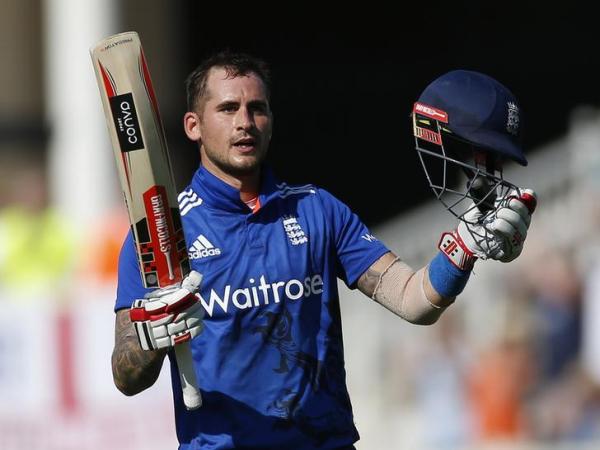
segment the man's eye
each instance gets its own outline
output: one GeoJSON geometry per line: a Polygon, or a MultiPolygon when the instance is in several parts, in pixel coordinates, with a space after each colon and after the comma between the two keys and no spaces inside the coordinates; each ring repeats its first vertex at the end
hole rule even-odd
{"type": "Polygon", "coordinates": [[[220,111],[230,113],[237,111],[237,107],[234,105],[225,105],[220,108],[220,111]]]}
{"type": "Polygon", "coordinates": [[[267,113],[267,107],[264,105],[256,105],[252,107],[252,111],[253,113],[263,115],[267,113]]]}

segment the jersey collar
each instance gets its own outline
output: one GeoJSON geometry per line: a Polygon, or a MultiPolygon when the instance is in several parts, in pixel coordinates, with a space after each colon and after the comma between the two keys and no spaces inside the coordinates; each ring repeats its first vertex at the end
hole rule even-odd
{"type": "MultiPolygon", "coordinates": [[[[251,212],[248,207],[240,198],[240,191],[226,183],[207,170],[204,166],[200,166],[193,177],[191,185],[192,189],[199,194],[205,204],[214,209],[245,214],[250,214],[251,212]]],[[[261,182],[259,196],[259,200],[262,208],[273,198],[277,195],[277,181],[271,170],[267,165],[263,165],[261,169],[261,182]]]]}

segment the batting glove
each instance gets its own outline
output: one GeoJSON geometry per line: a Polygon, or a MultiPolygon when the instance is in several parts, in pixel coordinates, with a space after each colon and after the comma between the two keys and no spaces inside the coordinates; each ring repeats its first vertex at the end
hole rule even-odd
{"type": "Polygon", "coordinates": [[[455,231],[443,233],[438,248],[446,254],[446,255],[454,265],[463,270],[471,270],[477,258],[497,260],[503,262],[509,262],[517,258],[521,253],[531,220],[531,216],[537,206],[537,196],[530,188],[518,191],[513,190],[509,194],[496,202],[495,209],[483,213],[473,204],[455,231]]]}
{"type": "Polygon", "coordinates": [[[172,347],[180,343],[189,341],[201,333],[204,326],[202,320],[204,316],[204,310],[196,295],[199,289],[202,278],[200,273],[191,271],[182,283],[154,291],[146,295],[144,299],[135,300],[130,311],[130,318],[135,328],[141,348],[145,350],[154,350],[172,347]]]}

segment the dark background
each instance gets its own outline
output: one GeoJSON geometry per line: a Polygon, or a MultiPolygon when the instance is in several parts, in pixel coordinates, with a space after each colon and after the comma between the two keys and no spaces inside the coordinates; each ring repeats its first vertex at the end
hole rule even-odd
{"type": "MultiPolygon", "coordinates": [[[[402,5],[383,10],[370,6],[368,10],[347,8],[326,12],[304,6],[270,11],[267,16],[233,5],[228,11],[209,12],[200,1],[181,2],[181,43],[186,74],[207,54],[225,48],[249,52],[266,59],[272,65],[273,85],[272,106],[275,116],[275,128],[269,159],[280,179],[293,183],[313,183],[326,188],[347,203],[369,224],[375,224],[432,197],[415,153],[408,117],[413,103],[429,82],[449,70],[463,68],[487,73],[509,87],[521,102],[525,153],[562,135],[567,129],[570,113],[577,105],[596,105],[600,104],[597,25],[592,13],[576,5],[556,7],[499,2],[486,6],[471,1],[454,4],[402,5]]],[[[197,163],[196,150],[183,139],[177,114],[167,125],[169,140],[186,155],[178,163],[191,171],[197,163]]]]}

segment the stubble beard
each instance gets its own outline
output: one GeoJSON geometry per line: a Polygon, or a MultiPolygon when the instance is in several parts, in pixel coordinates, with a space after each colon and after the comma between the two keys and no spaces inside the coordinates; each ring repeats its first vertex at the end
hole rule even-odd
{"type": "Polygon", "coordinates": [[[266,151],[261,151],[255,155],[257,156],[243,157],[242,163],[237,163],[225,158],[211,157],[207,151],[206,156],[211,162],[215,166],[221,171],[226,174],[237,178],[246,177],[255,174],[259,171],[266,156],[266,151]]]}

